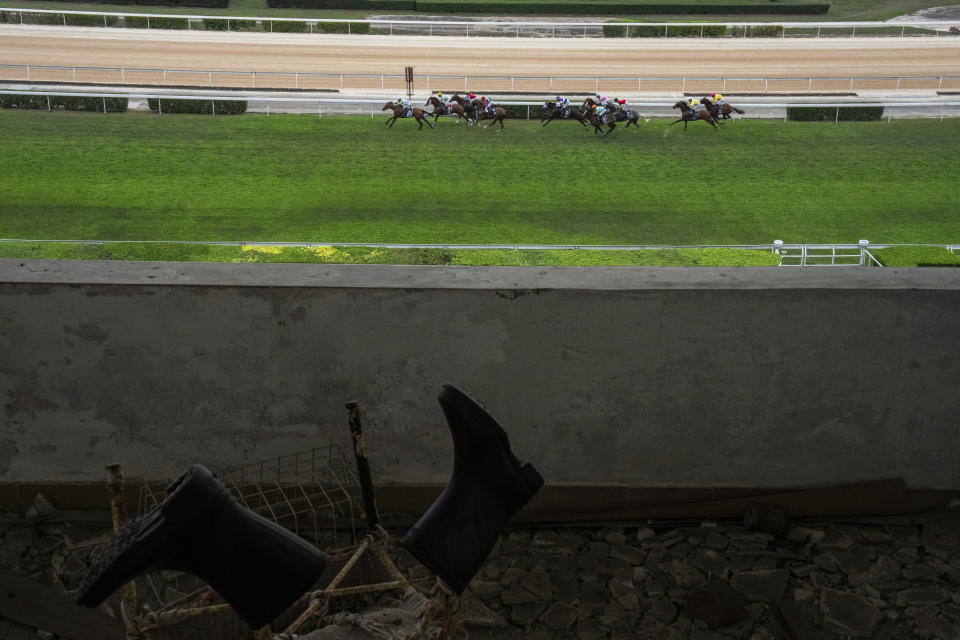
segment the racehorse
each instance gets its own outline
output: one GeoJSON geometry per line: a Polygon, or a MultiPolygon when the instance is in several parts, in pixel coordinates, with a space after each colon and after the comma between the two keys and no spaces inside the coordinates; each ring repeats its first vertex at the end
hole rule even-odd
{"type": "Polygon", "coordinates": [[[481,107],[477,109],[477,121],[493,118],[493,122],[484,126],[484,128],[488,128],[490,124],[499,123],[498,133],[502,132],[504,125],[504,120],[507,115],[507,111],[502,107],[496,106],[492,115],[488,110],[481,107]]]}
{"type": "Polygon", "coordinates": [[[459,124],[460,119],[466,117],[463,107],[459,104],[453,104],[445,105],[435,96],[431,96],[427,101],[425,106],[433,106],[433,112],[426,115],[433,115],[434,119],[433,121],[435,125],[440,115],[448,115],[456,117],[456,124],[459,124]]]}
{"type": "Polygon", "coordinates": [[[595,134],[603,133],[606,136],[616,128],[616,118],[614,114],[609,112],[602,115],[604,116],[597,116],[595,112],[584,114],[588,121],[595,129],[595,134]],[[609,128],[607,132],[603,132],[602,127],[605,123],[609,128]]]}
{"type": "MultiPolygon", "coordinates": [[[[615,122],[628,122],[624,129],[628,128],[632,123],[639,131],[638,121],[643,115],[631,109],[612,107],[608,106],[607,112],[603,115],[613,114],[615,118],[615,122]]],[[[588,114],[592,111],[592,106],[601,104],[589,96],[584,101],[584,108],[588,114]]],[[[644,118],[646,122],[649,119],[644,118]]]]}
{"type": "Polygon", "coordinates": [[[424,123],[428,124],[432,130],[435,126],[427,120],[426,114],[423,109],[417,108],[412,108],[411,112],[411,116],[404,116],[404,107],[393,102],[387,102],[381,110],[386,111],[390,110],[394,113],[385,124],[390,129],[397,118],[414,117],[419,124],[419,130],[421,130],[424,123]]]}
{"type": "Polygon", "coordinates": [[[686,129],[688,122],[697,119],[705,121],[709,124],[716,130],[718,129],[713,118],[708,110],[702,109],[695,113],[684,100],[680,100],[672,107],[681,109],[681,118],[669,124],[669,126],[680,122],[684,122],[684,132],[686,129]]]}
{"type": "Polygon", "coordinates": [[[480,110],[479,101],[477,100],[472,101],[455,93],[449,100],[458,104],[464,111],[465,117],[468,121],[468,125],[472,125],[477,120],[477,116],[480,110]]]}
{"type": "Polygon", "coordinates": [[[706,105],[715,118],[720,118],[723,120],[732,119],[731,113],[735,112],[738,114],[745,114],[745,111],[726,103],[718,105],[714,105],[709,97],[705,97],[700,101],[706,105]],[[720,109],[720,114],[715,113],[719,105],[720,109]]]}
{"type": "Polygon", "coordinates": [[[571,107],[567,109],[565,114],[557,106],[555,101],[548,101],[543,104],[543,109],[550,112],[548,116],[540,120],[541,126],[545,126],[555,119],[574,119],[579,122],[585,129],[589,128],[585,115],[582,111],[571,107]]]}

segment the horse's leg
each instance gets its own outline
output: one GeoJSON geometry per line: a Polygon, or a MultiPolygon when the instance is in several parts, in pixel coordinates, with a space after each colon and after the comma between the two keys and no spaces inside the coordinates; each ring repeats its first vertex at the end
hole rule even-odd
{"type": "Polygon", "coordinates": [[[395,117],[390,118],[387,125],[388,128],[392,128],[394,122],[396,121],[397,117],[398,116],[393,116],[395,117]]]}
{"type": "Polygon", "coordinates": [[[682,117],[681,119],[676,120],[669,125],[667,126],[671,126],[674,124],[682,122],[686,122],[685,121],[682,117]]]}

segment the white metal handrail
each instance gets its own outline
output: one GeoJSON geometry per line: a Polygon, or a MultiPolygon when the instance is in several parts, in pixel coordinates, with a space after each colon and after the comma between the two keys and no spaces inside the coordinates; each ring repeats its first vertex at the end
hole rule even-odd
{"type": "MultiPolygon", "coordinates": [[[[358,104],[384,104],[384,98],[334,98],[310,96],[306,97],[292,97],[234,94],[181,94],[94,92],[0,90],[0,95],[20,95],[150,99],[199,100],[216,100],[220,101],[243,100],[255,100],[265,102],[296,102],[358,104]]],[[[757,102],[737,102],[738,106],[757,108],[822,107],[836,108],[857,107],[960,107],[960,99],[954,100],[920,101],[854,101],[841,103],[835,102],[779,102],[775,103],[757,102]]],[[[659,101],[631,101],[630,106],[672,108],[672,103],[659,101]]],[[[544,101],[522,101],[498,100],[496,104],[522,106],[541,106],[544,101]]]]}

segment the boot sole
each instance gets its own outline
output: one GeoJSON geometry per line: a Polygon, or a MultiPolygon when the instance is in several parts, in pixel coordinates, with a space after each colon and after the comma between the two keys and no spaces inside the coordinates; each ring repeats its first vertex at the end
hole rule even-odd
{"type": "Polygon", "coordinates": [[[123,585],[137,576],[150,570],[157,562],[174,550],[185,529],[196,525],[196,521],[215,501],[232,498],[207,469],[199,465],[194,465],[167,488],[167,496],[160,507],[149,513],[129,521],[109,540],[85,575],[75,595],[76,604],[94,608],[123,585]]]}

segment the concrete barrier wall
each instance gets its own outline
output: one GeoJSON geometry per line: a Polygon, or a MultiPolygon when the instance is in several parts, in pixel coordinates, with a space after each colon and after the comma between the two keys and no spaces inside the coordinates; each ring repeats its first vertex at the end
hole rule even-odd
{"type": "Polygon", "coordinates": [[[349,446],[343,402],[356,399],[368,408],[365,424],[375,478],[385,484],[443,484],[452,466],[452,448],[436,395],[442,383],[453,383],[482,401],[507,429],[518,456],[534,462],[551,484],[645,487],[800,487],[902,476],[910,487],[960,489],[960,271],[948,269],[768,268],[556,268],[546,269],[290,265],[224,265],[1,260],[0,265],[0,482],[101,482],[104,463],[122,459],[129,475],[153,481],[173,476],[194,461],[217,467],[281,455],[329,442],[349,446]]]}

